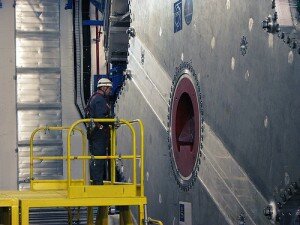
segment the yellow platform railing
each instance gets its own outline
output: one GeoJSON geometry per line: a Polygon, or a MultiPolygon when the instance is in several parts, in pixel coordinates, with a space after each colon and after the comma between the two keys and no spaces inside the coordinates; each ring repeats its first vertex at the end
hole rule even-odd
{"type": "Polygon", "coordinates": [[[32,133],[30,139],[30,186],[32,190],[47,189],[67,189],[69,197],[76,196],[76,191],[72,192],[72,187],[77,187],[77,194],[79,186],[86,186],[86,160],[97,160],[102,159],[111,160],[111,166],[110,170],[111,174],[111,179],[110,184],[114,185],[127,184],[125,185],[133,184],[131,195],[137,195],[137,185],[139,189],[138,196],[143,197],[144,195],[144,127],[141,120],[135,120],[129,121],[122,119],[82,119],[77,121],[68,127],[54,127],[48,126],[36,128],[32,133]],[[109,126],[110,128],[110,155],[106,156],[92,156],[88,155],[86,150],[87,142],[86,134],[82,129],[78,128],[78,125],[91,122],[104,124],[105,123],[114,124],[109,126]],[[49,131],[67,131],[67,153],[63,156],[34,156],[34,140],[36,135],[40,132],[46,132],[49,131]],[[66,160],[67,164],[67,180],[39,180],[34,178],[34,161],[46,160],[66,160]],[[132,154],[130,155],[125,155],[117,154],[116,144],[117,130],[119,126],[125,126],[129,129],[131,136],[132,154]],[[133,179],[132,183],[124,183],[116,182],[116,160],[133,160],[133,166],[132,171],[133,179]],[[71,140],[73,132],[78,132],[81,134],[82,144],[82,155],[72,155],[71,148],[71,140]],[[75,160],[82,160],[82,172],[83,176],[82,180],[73,180],[71,173],[71,162],[75,160]],[[136,133],[134,126],[134,124],[138,124],[139,128],[140,144],[140,155],[137,154],[136,133]],[[140,184],[137,183],[137,160],[140,160],[140,184]]]}
{"type": "MultiPolygon", "coordinates": [[[[30,140],[30,188],[35,194],[39,190],[61,190],[66,191],[67,200],[60,199],[56,201],[43,202],[43,207],[49,206],[52,207],[61,205],[68,206],[88,206],[88,224],[93,224],[92,210],[91,206],[98,206],[99,202],[104,208],[110,205],[122,205],[124,209],[121,214],[123,219],[132,215],[128,211],[131,204],[139,207],[139,224],[155,224],[162,225],[161,221],[151,219],[147,217],[147,201],[144,191],[144,127],[141,120],[135,120],[129,121],[122,119],[82,119],[75,121],[70,127],[53,127],[49,126],[36,128],[32,133],[30,140]],[[87,154],[87,141],[86,132],[78,126],[91,122],[104,124],[108,122],[110,129],[110,155],[106,156],[92,156],[87,154]],[[53,131],[67,132],[67,148],[66,155],[60,156],[36,156],[34,153],[34,143],[36,134],[42,132],[53,131]],[[38,160],[65,160],[67,165],[67,172],[65,180],[40,180],[34,178],[34,162],[38,160]],[[91,185],[87,184],[86,160],[92,160],[110,160],[110,171],[111,177],[110,181],[106,181],[104,185],[91,185]],[[117,160],[132,160],[132,182],[116,182],[116,170],[117,160]],[[118,128],[124,126],[128,128],[130,136],[127,140],[131,143],[131,153],[124,155],[118,154],[116,141],[118,128]],[[82,140],[82,155],[74,155],[72,152],[72,136],[75,132],[79,132],[82,140]],[[76,160],[82,161],[82,179],[72,180],[71,163],[76,160]],[[139,130],[138,134],[139,138],[139,152],[137,149],[137,138],[136,125],[139,130]],[[140,160],[140,172],[137,168],[137,160],[140,160]],[[136,177],[139,171],[140,178],[136,177]],[[102,198],[100,201],[96,198],[102,198]]],[[[29,216],[28,212],[30,207],[41,207],[42,202],[33,200],[21,200],[22,216],[22,221],[25,225],[29,220],[29,216]]]]}
{"type": "MultiPolygon", "coordinates": [[[[50,181],[48,180],[46,184],[48,186],[46,186],[41,183],[45,183],[45,181],[37,180],[34,179],[34,161],[53,160],[67,160],[67,156],[34,156],[34,141],[35,135],[42,131],[44,132],[57,131],[67,131],[71,128],[70,127],[64,126],[46,126],[42,127],[39,127],[34,130],[31,135],[30,140],[30,177],[29,175],[30,183],[30,189],[33,190],[36,183],[38,183],[40,187],[52,189],[62,189],[64,186],[63,190],[67,188],[63,180],[54,180],[50,181]]],[[[76,131],[80,132],[82,139],[82,154],[86,156],[86,146],[87,140],[85,134],[83,130],[79,128],[77,128],[73,130],[76,131]]],[[[83,174],[83,179],[82,181],[85,185],[86,175],[86,162],[84,161],[82,166],[83,174]]]]}

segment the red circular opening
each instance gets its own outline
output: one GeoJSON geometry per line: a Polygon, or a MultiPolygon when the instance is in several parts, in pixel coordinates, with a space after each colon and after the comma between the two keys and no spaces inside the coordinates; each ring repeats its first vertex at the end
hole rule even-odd
{"type": "Polygon", "coordinates": [[[185,145],[192,151],[192,146],[193,148],[195,129],[194,118],[194,114],[192,102],[190,96],[186,93],[184,92],[180,97],[178,104],[175,121],[176,123],[176,134],[177,150],[179,151],[181,150],[180,146],[185,145]]]}
{"type": "Polygon", "coordinates": [[[173,98],[172,102],[171,125],[171,134],[173,154],[175,160],[176,166],[181,176],[187,178],[191,175],[195,165],[199,148],[200,126],[200,119],[198,99],[195,87],[191,79],[188,75],[183,75],[181,79],[178,81],[173,98]]]}

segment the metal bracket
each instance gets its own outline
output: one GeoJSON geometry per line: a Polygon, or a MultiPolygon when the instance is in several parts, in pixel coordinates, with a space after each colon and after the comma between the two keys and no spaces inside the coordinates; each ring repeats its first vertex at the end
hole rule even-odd
{"type": "Polygon", "coordinates": [[[130,81],[132,78],[132,71],[130,69],[126,69],[123,73],[123,74],[125,77],[126,80],[128,78],[130,81]]]}
{"type": "Polygon", "coordinates": [[[135,29],[133,27],[129,27],[126,31],[126,33],[130,36],[128,37],[133,37],[133,39],[136,35],[135,29]]]}
{"type": "Polygon", "coordinates": [[[50,130],[48,125],[46,125],[44,131],[45,136],[47,134],[47,130],[49,133],[50,130]]]}
{"type": "Polygon", "coordinates": [[[247,39],[244,35],[241,40],[240,47],[241,54],[244,56],[247,52],[248,44],[248,43],[247,39]]]}
{"type": "Polygon", "coordinates": [[[274,223],[277,222],[281,223],[291,216],[297,216],[299,208],[299,197],[298,186],[297,182],[292,182],[290,185],[281,190],[281,193],[276,197],[275,195],[275,200],[277,197],[278,202],[272,202],[265,208],[263,212],[264,214],[267,218],[268,219],[274,223]]]}
{"type": "Polygon", "coordinates": [[[125,14],[118,16],[112,16],[110,17],[110,21],[115,22],[120,22],[124,20],[128,17],[130,16],[130,11],[126,12],[125,14]]]}
{"type": "Polygon", "coordinates": [[[114,124],[114,128],[117,129],[120,127],[120,121],[118,117],[116,117],[116,120],[114,124]]]}
{"type": "Polygon", "coordinates": [[[245,219],[246,221],[245,217],[245,214],[243,213],[241,213],[238,218],[238,225],[245,225],[246,224],[245,219]]]}
{"type": "Polygon", "coordinates": [[[277,23],[278,15],[276,11],[273,16],[269,15],[270,16],[266,17],[264,21],[262,21],[262,28],[266,30],[267,30],[268,33],[277,33],[281,30],[280,29],[278,22],[277,23]]]}
{"type": "Polygon", "coordinates": [[[145,57],[145,51],[142,47],[141,49],[141,61],[140,61],[142,65],[144,65],[145,57]]]}

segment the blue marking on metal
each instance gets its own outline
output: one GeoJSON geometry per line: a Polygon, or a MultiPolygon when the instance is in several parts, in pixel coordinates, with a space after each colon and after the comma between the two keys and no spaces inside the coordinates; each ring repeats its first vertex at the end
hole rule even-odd
{"type": "Polygon", "coordinates": [[[193,0],[186,0],[184,7],[184,16],[186,24],[189,25],[191,23],[193,15],[193,0]]]}
{"type": "Polygon", "coordinates": [[[178,32],[178,31],[182,30],[182,0],[180,0],[174,3],[174,33],[178,32]]]}
{"type": "Polygon", "coordinates": [[[112,64],[112,68],[110,69],[110,73],[109,77],[113,84],[112,92],[114,96],[117,96],[120,91],[121,88],[124,82],[125,78],[123,74],[123,73],[127,66],[126,64],[112,64]]]}
{"type": "Polygon", "coordinates": [[[185,217],[184,204],[179,204],[179,221],[181,222],[185,222],[185,217]]]}
{"type": "Polygon", "coordinates": [[[98,2],[100,1],[94,0],[90,0],[90,4],[91,2],[99,11],[103,12],[105,7],[105,5],[104,1],[98,2]]]}
{"type": "Polygon", "coordinates": [[[97,87],[96,88],[98,80],[102,78],[107,78],[111,80],[113,84],[112,91],[112,95],[116,97],[119,93],[122,86],[124,82],[125,78],[123,74],[123,73],[127,66],[126,64],[122,65],[124,64],[118,65],[120,64],[115,65],[113,64],[111,69],[110,70],[109,75],[103,74],[98,75],[94,75],[94,80],[93,91],[96,91],[97,87]]]}
{"type": "Polygon", "coordinates": [[[104,22],[103,20],[84,20],[82,23],[82,25],[87,26],[103,26],[104,22]]]}
{"type": "Polygon", "coordinates": [[[0,1],[0,8],[2,8],[3,7],[2,2],[1,0],[0,1]]]}
{"type": "Polygon", "coordinates": [[[68,0],[68,1],[65,5],[65,10],[72,9],[73,7],[73,0],[68,0]]]}

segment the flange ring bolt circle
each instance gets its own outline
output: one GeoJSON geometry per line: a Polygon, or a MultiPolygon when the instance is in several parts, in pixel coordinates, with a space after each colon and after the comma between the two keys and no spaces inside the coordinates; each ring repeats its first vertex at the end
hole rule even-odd
{"type": "Polygon", "coordinates": [[[180,65],[174,78],[171,94],[169,113],[169,143],[171,164],[176,181],[181,189],[187,191],[192,187],[197,176],[200,160],[200,149],[202,145],[203,115],[200,87],[194,70],[192,67],[191,63],[184,62],[180,65]]]}

